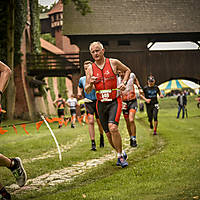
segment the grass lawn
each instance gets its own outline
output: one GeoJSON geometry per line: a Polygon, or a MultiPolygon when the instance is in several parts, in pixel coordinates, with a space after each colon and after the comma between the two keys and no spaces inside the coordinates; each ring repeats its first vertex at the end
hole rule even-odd
{"type": "MultiPolygon", "coordinates": [[[[17,156],[22,158],[29,180],[27,184],[22,190],[14,189],[11,186],[15,181],[9,170],[0,167],[0,179],[3,184],[7,186],[8,190],[12,193],[13,199],[20,200],[28,199],[43,200],[79,200],[83,199],[94,200],[161,200],[185,200],[200,199],[200,109],[197,109],[196,103],[193,97],[188,97],[188,119],[176,119],[177,109],[177,103],[175,98],[165,98],[160,100],[159,123],[158,132],[158,136],[153,136],[147,122],[146,113],[137,113],[137,117],[136,121],[137,131],[138,149],[129,148],[129,140],[123,116],[119,126],[123,141],[123,146],[127,150],[129,167],[123,169],[116,166],[116,157],[105,136],[105,147],[100,149],[99,146],[99,136],[96,128],[97,152],[90,151],[90,143],[87,125],[82,126],[77,123],[76,129],[71,129],[69,124],[65,127],[58,129],[58,123],[50,124],[57,138],[62,150],[62,162],[59,161],[57,150],[49,131],[43,123],[38,132],[34,124],[27,124],[25,129],[29,132],[28,136],[24,131],[22,127],[17,126],[17,135],[12,127],[6,128],[8,131],[5,135],[0,135],[0,152],[9,157],[13,157],[17,156]],[[53,179],[47,179],[52,175],[58,175],[53,179]],[[92,166],[92,162],[96,164],[92,166]]],[[[16,124],[20,121],[4,122],[2,125],[9,124],[16,124]]]]}

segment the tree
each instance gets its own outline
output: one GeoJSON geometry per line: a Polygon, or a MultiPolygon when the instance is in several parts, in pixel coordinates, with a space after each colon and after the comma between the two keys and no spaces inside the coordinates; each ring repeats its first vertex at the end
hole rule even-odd
{"type": "Polygon", "coordinates": [[[39,9],[39,13],[46,13],[50,11],[56,4],[57,3],[54,3],[49,6],[51,7],[40,5],[41,4],[38,5],[39,9]]]}
{"type": "MultiPolygon", "coordinates": [[[[8,36],[7,49],[7,63],[9,67],[10,67],[13,72],[14,68],[14,36],[15,22],[14,17],[15,19],[15,5],[14,0],[9,0],[8,13],[10,14],[7,23],[7,32],[8,36]]],[[[13,119],[15,106],[15,96],[16,92],[14,80],[14,73],[12,73],[8,86],[7,93],[7,108],[9,108],[7,111],[8,118],[13,119]]]]}
{"type": "MultiPolygon", "coordinates": [[[[25,102],[27,103],[30,98],[30,91],[26,91],[26,95],[19,96],[16,89],[22,87],[26,87],[21,85],[16,85],[20,83],[15,83],[16,76],[15,74],[17,70],[22,77],[21,69],[22,71],[21,60],[21,55],[22,57],[21,48],[23,34],[26,23],[32,22],[28,25],[31,29],[31,45],[32,47],[31,52],[37,54],[41,52],[40,42],[39,17],[39,13],[38,8],[40,8],[40,12],[48,11],[47,7],[38,6],[38,0],[9,0],[7,1],[0,1],[0,30],[1,34],[0,41],[0,60],[4,62],[12,69],[13,73],[7,89],[6,101],[8,118],[11,119],[14,117],[15,110],[17,106],[21,102],[21,98],[25,98],[25,102]],[[30,7],[30,15],[27,15],[27,8],[30,7]],[[16,99],[18,96],[18,104],[17,104],[16,99]]],[[[75,5],[78,11],[79,10],[83,16],[84,15],[89,12],[91,12],[90,8],[88,4],[88,0],[71,0],[75,5]]],[[[70,0],[62,0],[66,4],[70,2],[70,0]]],[[[17,78],[21,80],[23,78],[18,76],[17,78]]],[[[55,5],[53,4],[49,9],[50,9],[55,5]]],[[[29,114],[32,111],[28,110],[29,114]]]]}
{"type": "Polygon", "coordinates": [[[88,3],[89,3],[89,0],[62,0],[63,2],[63,4],[67,4],[72,1],[75,5],[77,10],[81,12],[82,15],[86,15],[86,14],[91,12],[91,9],[88,3]]]}

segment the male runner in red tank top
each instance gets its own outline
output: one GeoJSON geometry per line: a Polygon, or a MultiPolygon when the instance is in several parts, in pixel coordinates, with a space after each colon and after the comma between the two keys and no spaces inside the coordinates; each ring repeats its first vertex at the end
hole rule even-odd
{"type": "Polygon", "coordinates": [[[125,86],[129,77],[130,73],[130,69],[118,60],[110,58],[110,59],[104,57],[104,53],[105,51],[102,44],[99,42],[93,42],[89,48],[91,54],[95,62],[88,69],[86,75],[86,79],[85,90],[88,94],[94,88],[96,89],[97,103],[97,108],[99,115],[100,121],[107,136],[108,140],[111,145],[116,151],[118,155],[117,165],[123,167],[121,168],[128,166],[128,163],[126,161],[127,156],[123,150],[122,152],[122,143],[121,136],[118,129],[118,125],[121,113],[122,107],[122,101],[120,95],[120,90],[124,90],[126,86],[125,86]],[[117,70],[123,71],[125,74],[121,84],[117,84],[117,70]]]}

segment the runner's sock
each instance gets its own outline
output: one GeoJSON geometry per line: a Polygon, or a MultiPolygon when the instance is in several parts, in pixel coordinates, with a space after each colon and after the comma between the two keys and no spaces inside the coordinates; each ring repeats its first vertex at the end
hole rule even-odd
{"type": "Polygon", "coordinates": [[[131,136],[132,141],[133,140],[136,140],[136,136],[131,136]]]}

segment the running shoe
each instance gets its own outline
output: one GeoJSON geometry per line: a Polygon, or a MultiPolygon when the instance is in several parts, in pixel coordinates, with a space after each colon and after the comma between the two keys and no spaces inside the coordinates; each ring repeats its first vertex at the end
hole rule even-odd
{"type": "MultiPolygon", "coordinates": [[[[128,157],[125,151],[123,153],[123,157],[125,161],[129,158],[128,157]]],[[[116,165],[119,166],[121,165],[119,161],[120,161],[118,158],[116,165]]]]}
{"type": "Polygon", "coordinates": [[[127,160],[128,158],[128,156],[124,150],[123,155],[124,159],[127,160]]]}
{"type": "Polygon", "coordinates": [[[127,166],[128,166],[128,162],[124,159],[124,156],[120,156],[122,157],[118,158],[117,162],[119,167],[120,166],[123,168],[127,166]]]}
{"type": "Polygon", "coordinates": [[[94,143],[93,142],[91,150],[94,151],[96,151],[96,144],[94,143]]]}
{"type": "Polygon", "coordinates": [[[73,124],[71,124],[71,128],[75,128],[75,125],[73,124]]]}
{"type": "Polygon", "coordinates": [[[18,157],[12,159],[14,160],[16,166],[15,169],[12,170],[12,172],[15,178],[16,178],[16,183],[17,181],[18,186],[22,187],[26,184],[27,178],[26,172],[23,167],[21,159],[18,157]]]}
{"type": "Polygon", "coordinates": [[[137,147],[137,143],[136,139],[130,139],[130,146],[133,147],[137,147]]]}
{"type": "Polygon", "coordinates": [[[157,135],[157,133],[158,132],[154,131],[153,135],[157,135]]]}
{"type": "Polygon", "coordinates": [[[150,129],[153,129],[153,125],[151,121],[150,124],[150,129]]]}

